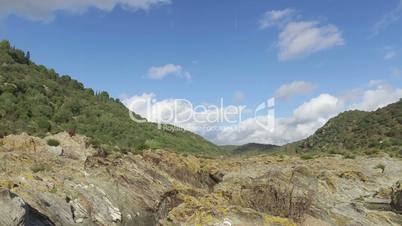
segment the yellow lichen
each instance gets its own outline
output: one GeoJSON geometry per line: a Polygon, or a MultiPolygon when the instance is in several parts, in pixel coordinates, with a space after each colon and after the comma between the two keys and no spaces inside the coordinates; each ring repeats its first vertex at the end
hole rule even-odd
{"type": "Polygon", "coordinates": [[[0,187],[3,188],[12,189],[14,184],[12,181],[8,180],[0,180],[0,187]]]}
{"type": "Polygon", "coordinates": [[[297,226],[294,222],[288,219],[268,215],[264,215],[264,225],[267,225],[278,224],[282,226],[297,226]]]}

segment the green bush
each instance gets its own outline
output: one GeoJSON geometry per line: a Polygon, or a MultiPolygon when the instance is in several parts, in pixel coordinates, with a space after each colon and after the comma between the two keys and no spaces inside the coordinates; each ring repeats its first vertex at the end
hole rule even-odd
{"type": "Polygon", "coordinates": [[[49,131],[51,128],[51,126],[49,122],[46,118],[38,118],[37,123],[40,129],[44,129],[45,131],[49,131]]]}
{"type": "Polygon", "coordinates": [[[150,148],[147,144],[143,143],[145,144],[141,144],[136,147],[135,150],[143,151],[144,150],[150,149],[150,148]]]}
{"type": "Polygon", "coordinates": [[[53,139],[49,139],[47,142],[48,145],[51,146],[59,146],[60,144],[61,143],[57,140],[53,139]]]}
{"type": "Polygon", "coordinates": [[[310,154],[304,154],[299,157],[303,160],[307,160],[314,159],[314,155],[310,154]]]}

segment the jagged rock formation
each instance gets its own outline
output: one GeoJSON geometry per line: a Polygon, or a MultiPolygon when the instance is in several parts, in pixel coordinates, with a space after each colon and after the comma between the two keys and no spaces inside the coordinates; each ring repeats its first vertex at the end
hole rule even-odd
{"type": "Polygon", "coordinates": [[[227,158],[197,158],[193,156],[163,151],[146,151],[141,155],[114,153],[107,155],[94,149],[88,142],[86,137],[78,135],[70,137],[66,132],[43,138],[30,137],[26,134],[6,136],[0,142],[0,225],[128,225],[150,226],[155,225],[173,226],[180,225],[302,225],[306,226],[323,225],[402,225],[402,217],[399,213],[400,203],[400,186],[393,184],[402,178],[402,161],[386,157],[346,159],[338,157],[324,157],[307,161],[294,157],[259,156],[244,158],[237,157],[227,158]],[[47,139],[55,139],[60,142],[59,151],[47,145],[47,139]],[[386,166],[384,171],[375,167],[380,163],[386,166]]]}

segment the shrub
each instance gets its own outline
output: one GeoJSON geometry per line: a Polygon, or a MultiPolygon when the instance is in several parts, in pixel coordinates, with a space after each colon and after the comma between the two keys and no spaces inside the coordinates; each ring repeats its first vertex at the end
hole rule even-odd
{"type": "Polygon", "coordinates": [[[303,160],[309,160],[314,158],[315,157],[311,154],[303,154],[305,155],[301,155],[300,158],[303,160]]]}
{"type": "Polygon", "coordinates": [[[37,118],[37,123],[40,129],[44,129],[45,131],[49,131],[51,127],[50,123],[49,122],[46,118],[39,118],[38,120],[37,118]]]}
{"type": "Polygon", "coordinates": [[[89,146],[92,146],[92,148],[97,149],[99,149],[101,145],[100,144],[99,140],[91,138],[90,139],[86,144],[87,149],[89,146]]]}
{"type": "Polygon", "coordinates": [[[49,139],[47,142],[48,145],[51,146],[59,146],[60,144],[61,143],[57,140],[53,139],[49,139]]]}
{"type": "Polygon", "coordinates": [[[149,145],[148,145],[144,143],[139,145],[134,149],[141,151],[145,150],[150,149],[149,145]]]}
{"type": "Polygon", "coordinates": [[[374,155],[379,153],[379,150],[375,149],[368,149],[370,150],[366,150],[364,153],[367,155],[374,155]]]}
{"type": "Polygon", "coordinates": [[[44,171],[47,171],[49,169],[47,165],[43,164],[38,164],[34,165],[30,168],[32,172],[36,173],[44,171]]]}

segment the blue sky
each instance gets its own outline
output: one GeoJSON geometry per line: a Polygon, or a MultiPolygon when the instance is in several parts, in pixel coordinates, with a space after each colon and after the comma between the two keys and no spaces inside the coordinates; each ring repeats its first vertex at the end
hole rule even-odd
{"type": "Polygon", "coordinates": [[[97,90],[107,90],[112,96],[127,99],[151,94],[160,101],[176,98],[185,98],[196,104],[207,103],[217,104],[223,97],[226,104],[242,104],[252,108],[281,91],[286,97],[277,99],[276,111],[280,127],[286,121],[291,131],[302,131],[283,140],[283,132],[276,134],[248,132],[246,137],[241,131],[226,134],[221,131],[211,134],[195,131],[218,143],[243,143],[251,141],[267,143],[285,143],[302,138],[312,133],[330,117],[344,110],[350,109],[373,110],[400,98],[402,82],[402,0],[381,1],[369,0],[348,1],[344,0],[309,1],[283,0],[279,1],[259,0],[207,0],[201,1],[179,0],[147,0],[69,1],[65,0],[32,2],[27,0],[16,3],[10,0],[0,2],[0,39],[8,39],[17,47],[31,52],[32,59],[36,62],[53,68],[61,74],[67,74],[97,90]],[[321,105],[313,102],[326,93],[335,98],[338,106],[332,111],[322,113],[321,105]],[[296,113],[305,103],[310,114],[319,118],[305,124],[296,113]]]}

